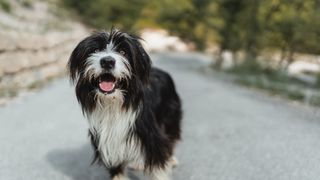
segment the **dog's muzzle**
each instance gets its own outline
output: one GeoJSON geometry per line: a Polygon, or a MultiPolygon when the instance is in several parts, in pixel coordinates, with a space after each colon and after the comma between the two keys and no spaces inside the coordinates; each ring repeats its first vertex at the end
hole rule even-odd
{"type": "MultiPolygon", "coordinates": [[[[100,91],[107,94],[114,92],[116,85],[116,78],[110,73],[104,73],[98,77],[98,86],[100,91]]],[[[100,59],[100,65],[102,69],[106,72],[108,72],[112,71],[115,67],[115,60],[114,58],[110,56],[107,56],[100,59]]]]}

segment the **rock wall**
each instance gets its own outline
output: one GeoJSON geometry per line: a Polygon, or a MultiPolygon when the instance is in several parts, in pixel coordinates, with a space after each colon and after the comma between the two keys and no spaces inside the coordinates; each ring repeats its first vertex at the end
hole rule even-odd
{"type": "Polygon", "coordinates": [[[81,39],[88,34],[87,29],[81,24],[71,20],[71,19],[65,10],[60,9],[55,1],[32,1],[31,6],[25,7],[21,1],[14,1],[10,1],[11,9],[9,13],[0,10],[0,98],[13,96],[20,90],[25,89],[40,81],[44,81],[53,77],[59,76],[65,72],[65,67],[69,56],[72,50],[81,39]]]}

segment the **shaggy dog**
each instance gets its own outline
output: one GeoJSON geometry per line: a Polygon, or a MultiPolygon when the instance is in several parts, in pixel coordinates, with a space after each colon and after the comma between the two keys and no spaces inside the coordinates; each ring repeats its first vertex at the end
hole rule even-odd
{"type": "Polygon", "coordinates": [[[151,61],[149,56],[141,45],[138,37],[116,30],[111,30],[111,32],[97,32],[81,41],[73,51],[68,63],[68,68],[71,80],[75,85],[75,92],[84,114],[87,118],[90,126],[89,130],[89,134],[95,154],[94,162],[100,162],[108,169],[113,180],[127,179],[124,172],[124,168],[128,165],[132,165],[139,168],[143,168],[145,173],[149,174],[153,180],[168,180],[171,168],[176,163],[173,153],[176,143],[180,138],[180,123],[182,115],[180,99],[175,89],[174,82],[169,74],[157,68],[151,67],[151,61]]]}

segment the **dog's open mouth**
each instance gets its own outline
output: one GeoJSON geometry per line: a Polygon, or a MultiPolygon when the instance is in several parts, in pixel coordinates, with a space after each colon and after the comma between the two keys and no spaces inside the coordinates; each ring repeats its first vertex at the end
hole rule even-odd
{"type": "Polygon", "coordinates": [[[99,78],[98,82],[99,90],[104,93],[106,94],[110,94],[114,92],[116,87],[116,79],[112,74],[106,73],[107,74],[102,74],[99,78]]]}

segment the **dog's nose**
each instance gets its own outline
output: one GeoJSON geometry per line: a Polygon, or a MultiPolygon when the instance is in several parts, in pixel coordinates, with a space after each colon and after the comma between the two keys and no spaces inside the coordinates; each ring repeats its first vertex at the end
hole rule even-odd
{"type": "Polygon", "coordinates": [[[115,59],[113,57],[109,56],[105,57],[104,57],[100,60],[100,64],[102,68],[109,70],[113,68],[114,68],[115,64],[115,59]]]}

